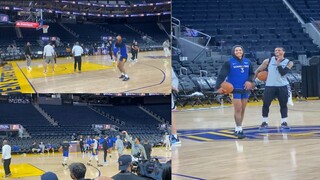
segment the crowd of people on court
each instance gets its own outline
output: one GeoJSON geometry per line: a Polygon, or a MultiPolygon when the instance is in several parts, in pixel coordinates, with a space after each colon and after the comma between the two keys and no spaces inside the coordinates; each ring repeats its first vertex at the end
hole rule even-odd
{"type": "MultiPolygon", "coordinates": [[[[96,136],[92,138],[88,135],[85,140],[81,134],[78,138],[73,134],[74,140],[79,141],[80,149],[81,153],[92,153],[87,164],[89,167],[94,165],[90,162],[94,158],[97,162],[98,167],[104,166],[108,166],[107,156],[108,157],[112,158],[112,149],[116,150],[119,158],[118,160],[120,172],[111,178],[114,179],[125,179],[128,177],[135,179],[144,179],[131,172],[132,166],[136,163],[142,161],[147,161],[151,160],[152,149],[152,145],[148,143],[148,139],[143,141],[139,137],[133,138],[126,131],[122,131],[125,141],[122,140],[120,135],[117,135],[116,138],[107,135],[101,136],[96,136]],[[99,163],[98,153],[100,149],[104,153],[103,160],[104,164],[99,163]],[[124,150],[128,145],[131,149],[130,155],[124,154],[124,150]]],[[[73,179],[80,179],[85,177],[86,167],[83,163],[73,163],[68,166],[67,162],[72,145],[69,141],[63,141],[59,149],[63,156],[63,161],[62,165],[68,167],[70,171],[70,177],[73,179]]],[[[11,175],[10,167],[11,161],[11,146],[9,145],[7,140],[4,140],[2,150],[2,160],[4,164],[5,172],[5,177],[10,177],[11,175]]],[[[37,153],[45,153],[45,151],[54,153],[54,147],[49,143],[46,145],[42,142],[39,143],[33,142],[31,146],[32,152],[37,153]]],[[[52,172],[48,172],[41,176],[41,179],[55,178],[58,179],[56,175],[52,172]]],[[[171,167],[165,169],[164,172],[165,179],[171,176],[171,167]]],[[[98,177],[98,179],[105,179],[108,177],[98,177]]]]}

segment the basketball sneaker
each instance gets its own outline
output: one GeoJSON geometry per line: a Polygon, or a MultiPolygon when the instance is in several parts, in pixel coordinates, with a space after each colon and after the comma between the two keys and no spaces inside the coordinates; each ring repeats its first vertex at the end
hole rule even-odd
{"type": "Polygon", "coordinates": [[[131,78],[128,77],[124,77],[123,81],[127,81],[131,78]]]}
{"type": "Polygon", "coordinates": [[[268,126],[268,123],[267,122],[263,122],[260,127],[259,129],[262,130],[267,130],[268,126]]]}
{"type": "Polygon", "coordinates": [[[244,135],[243,131],[238,131],[237,130],[236,135],[238,138],[238,139],[242,139],[245,138],[245,133],[244,135]]]}
{"type": "Polygon", "coordinates": [[[62,163],[62,166],[66,166],[68,164],[66,163],[62,163]]]}
{"type": "Polygon", "coordinates": [[[285,122],[281,123],[281,127],[280,125],[281,129],[286,129],[286,130],[290,129],[290,128],[287,123],[288,122],[285,122]]]}
{"type": "Polygon", "coordinates": [[[125,75],[122,74],[119,78],[120,79],[125,78],[125,75]]]}

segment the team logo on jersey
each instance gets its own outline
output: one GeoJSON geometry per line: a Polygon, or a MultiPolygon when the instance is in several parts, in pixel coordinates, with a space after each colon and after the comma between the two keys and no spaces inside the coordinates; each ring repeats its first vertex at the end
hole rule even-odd
{"type": "MultiPolygon", "coordinates": [[[[320,126],[293,126],[288,130],[281,130],[280,127],[268,127],[268,130],[264,131],[259,130],[259,127],[250,127],[244,128],[244,132],[246,136],[245,140],[279,140],[302,139],[315,139],[320,138],[320,126]]],[[[191,130],[182,130],[178,131],[180,138],[190,139],[191,140],[207,142],[211,141],[222,140],[234,140],[238,138],[234,134],[234,127],[229,129],[213,129],[191,130]]]]}
{"type": "Polygon", "coordinates": [[[241,73],[244,73],[244,67],[241,67],[241,73]]]}

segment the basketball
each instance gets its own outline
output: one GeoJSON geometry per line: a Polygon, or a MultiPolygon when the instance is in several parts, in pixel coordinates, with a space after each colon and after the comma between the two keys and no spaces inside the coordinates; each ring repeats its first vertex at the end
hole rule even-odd
{"type": "Polygon", "coordinates": [[[262,71],[257,74],[257,78],[261,81],[266,81],[267,80],[268,72],[266,71],[262,71]]]}
{"type": "Polygon", "coordinates": [[[228,82],[223,82],[221,85],[222,90],[223,88],[224,94],[228,94],[232,92],[234,88],[232,84],[228,82]]]}

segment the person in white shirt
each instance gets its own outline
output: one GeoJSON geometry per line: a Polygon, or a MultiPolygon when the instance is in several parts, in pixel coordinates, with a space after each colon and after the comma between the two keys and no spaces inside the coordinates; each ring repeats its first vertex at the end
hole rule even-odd
{"type": "Polygon", "coordinates": [[[50,42],[44,47],[43,58],[45,60],[44,69],[44,73],[46,73],[47,66],[50,62],[52,65],[52,70],[54,73],[54,58],[55,52],[52,46],[51,42],[50,42]]]}
{"type": "Polygon", "coordinates": [[[72,49],[72,53],[74,57],[74,71],[76,71],[77,67],[77,63],[78,65],[78,69],[80,73],[81,71],[81,56],[83,53],[83,49],[79,44],[79,42],[76,42],[72,49]]]}
{"type": "Polygon", "coordinates": [[[45,147],[46,146],[42,143],[44,142],[40,142],[39,146],[41,153],[44,153],[45,147]]]}
{"type": "Polygon", "coordinates": [[[123,142],[120,137],[121,136],[117,135],[117,139],[115,143],[115,147],[117,150],[119,157],[122,155],[123,155],[124,146],[123,142]]]}
{"type": "Polygon", "coordinates": [[[164,142],[166,146],[166,150],[170,150],[171,152],[171,146],[170,135],[167,133],[165,133],[164,140],[164,142]]]}
{"type": "Polygon", "coordinates": [[[10,176],[11,176],[10,166],[11,162],[11,147],[12,146],[8,145],[8,141],[7,140],[3,140],[2,155],[2,161],[5,173],[4,179],[5,178],[6,178],[10,176]]]}
{"type": "Polygon", "coordinates": [[[165,53],[165,57],[166,57],[170,56],[170,52],[169,47],[170,47],[169,40],[166,40],[165,42],[164,40],[163,47],[165,53]]]}

